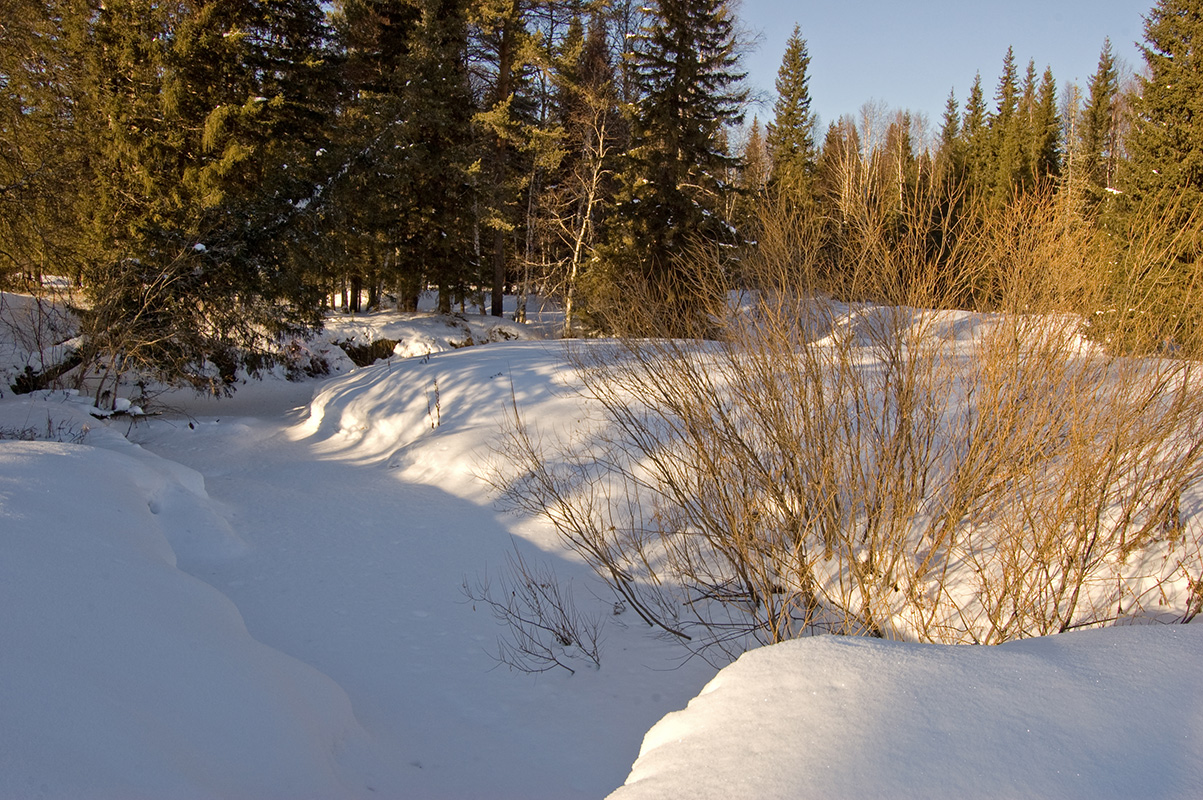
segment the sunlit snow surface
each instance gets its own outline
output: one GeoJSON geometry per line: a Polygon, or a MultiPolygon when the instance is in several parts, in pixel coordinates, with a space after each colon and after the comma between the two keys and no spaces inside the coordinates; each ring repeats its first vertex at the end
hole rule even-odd
{"type": "MultiPolygon", "coordinates": [[[[571,393],[572,371],[558,342],[493,343],[390,360],[318,383],[248,382],[230,402],[171,397],[182,413],[147,419],[94,419],[85,399],[59,394],[0,398],[0,430],[57,432],[60,442],[0,442],[0,797],[463,798],[601,798],[631,778],[617,797],[1192,797],[1203,783],[1202,636],[1197,625],[1086,632],[992,648],[947,648],[822,637],[754,651],[723,671],[683,655],[626,616],[611,616],[612,598],[544,524],[497,511],[486,482],[491,441],[513,401],[547,430],[573,431],[587,415],[571,393]],[[501,628],[461,592],[462,583],[494,577],[512,548],[555,569],[584,610],[607,618],[601,668],[527,675],[500,668],[490,656],[501,628]]],[[[371,320],[389,339],[419,341],[445,322],[424,317],[412,336],[385,318],[371,320]]]]}
{"type": "Polygon", "coordinates": [[[614,800],[649,798],[982,798],[1187,798],[1199,796],[1203,775],[1203,628],[1192,626],[1124,627],[1071,633],[989,647],[922,645],[828,636],[793,641],[749,652],[722,671],[685,709],[666,716],[649,731],[625,787],[610,796],[614,800]]]}

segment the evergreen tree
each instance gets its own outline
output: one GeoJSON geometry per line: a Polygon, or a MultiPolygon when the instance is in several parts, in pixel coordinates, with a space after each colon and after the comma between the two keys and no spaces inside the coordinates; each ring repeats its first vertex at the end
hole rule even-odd
{"type": "Polygon", "coordinates": [[[990,136],[992,145],[989,181],[988,185],[992,200],[998,206],[1009,201],[1017,184],[1022,178],[1024,167],[1024,150],[1023,133],[1020,112],[1020,95],[1013,49],[1009,47],[1004,60],[1004,67],[995,96],[996,108],[989,121],[990,136]]]}
{"type": "Polygon", "coordinates": [[[966,171],[969,187],[976,194],[983,194],[988,186],[989,172],[992,159],[990,136],[984,95],[980,73],[975,76],[966,104],[961,130],[961,135],[966,162],[966,171]]]}
{"type": "Polygon", "coordinates": [[[622,175],[620,219],[612,231],[608,262],[615,268],[632,268],[645,278],[666,312],[665,320],[687,323],[701,311],[690,296],[689,276],[682,274],[679,259],[693,240],[732,243],[737,239],[728,221],[721,216],[731,189],[721,178],[739,161],[723,149],[723,127],[740,122],[747,91],[739,87],[744,76],[739,70],[733,16],[725,0],[657,0],[647,25],[642,30],[634,62],[641,95],[634,109],[631,144],[622,175]]]}
{"type": "Polygon", "coordinates": [[[1036,174],[1032,156],[1035,138],[1035,122],[1037,99],[1036,69],[1034,59],[1030,59],[1021,86],[1017,117],[1017,130],[1020,146],[1020,159],[1016,179],[1016,190],[1023,191],[1035,184],[1036,174]]]}
{"type": "Polygon", "coordinates": [[[1116,149],[1117,124],[1116,113],[1119,97],[1118,76],[1110,40],[1105,38],[1097,69],[1089,84],[1086,105],[1082,108],[1078,127],[1079,135],[1076,154],[1077,166],[1081,171],[1082,185],[1086,188],[1088,204],[1094,205],[1100,201],[1106,189],[1112,186],[1114,162],[1112,156],[1116,149]]]}
{"type": "Polygon", "coordinates": [[[410,199],[400,225],[400,257],[413,263],[423,262],[428,277],[438,285],[440,311],[450,312],[453,296],[462,298],[468,283],[477,274],[473,233],[473,210],[477,195],[473,182],[475,152],[471,134],[474,107],[470,91],[467,61],[467,18],[464,0],[421,0],[421,19],[407,76],[406,111],[402,140],[409,153],[401,178],[400,191],[410,199]]]}
{"type": "Polygon", "coordinates": [[[1060,175],[1062,151],[1061,138],[1061,119],[1057,108],[1056,83],[1050,68],[1045,69],[1038,89],[1033,93],[1026,125],[1027,144],[1025,158],[1028,174],[1028,183],[1034,187],[1060,175]]]}
{"type": "Polygon", "coordinates": [[[748,194],[754,195],[764,190],[768,184],[770,179],[771,161],[758,116],[754,117],[743,152],[740,187],[748,194]]]}
{"type": "Polygon", "coordinates": [[[42,274],[78,275],[78,265],[90,248],[78,218],[90,192],[86,183],[86,154],[77,109],[84,96],[80,57],[88,20],[95,11],[90,0],[13,0],[5,4],[0,29],[0,288],[8,279],[36,289],[42,274]]]}
{"type": "Polygon", "coordinates": [[[959,105],[955,95],[955,90],[951,90],[944,110],[939,138],[939,144],[936,156],[936,167],[942,180],[949,181],[958,180],[962,177],[965,166],[965,147],[961,135],[961,121],[959,105]]]}
{"type": "MultiPolygon", "coordinates": [[[[1108,222],[1117,222],[1124,212],[1136,214],[1142,236],[1153,233],[1155,246],[1166,247],[1168,257],[1154,283],[1145,273],[1124,273],[1126,258],[1118,263],[1115,276],[1127,284],[1120,287],[1121,296],[1133,297],[1133,284],[1142,296],[1135,311],[1141,318],[1137,327],[1158,326],[1153,341],[1139,342],[1137,346],[1168,343],[1193,356],[1200,353],[1203,321],[1197,297],[1203,255],[1198,214],[1203,204],[1203,130],[1198,123],[1203,116],[1203,59],[1198,48],[1203,41],[1203,0],[1159,0],[1145,19],[1143,52],[1146,62],[1145,74],[1138,78],[1138,92],[1131,100],[1133,108],[1132,126],[1123,142],[1128,156],[1121,169],[1121,188],[1125,193],[1108,222]]],[[[1130,302],[1119,310],[1133,309],[1130,302]]]]}
{"type": "Polygon", "coordinates": [[[324,46],[328,38],[318,0],[280,0],[259,4],[188,0],[165,4],[146,0],[107,0],[95,15],[88,47],[89,102],[77,110],[88,129],[96,197],[90,215],[101,246],[83,279],[92,299],[87,321],[94,356],[105,360],[111,377],[137,367],[170,382],[186,381],[210,391],[227,391],[241,351],[269,355],[277,338],[320,324],[318,299],[300,266],[303,209],[314,192],[325,114],[330,106],[324,46]]]}
{"type": "Polygon", "coordinates": [[[766,142],[772,161],[772,179],[774,183],[791,187],[792,191],[805,191],[814,171],[816,152],[814,137],[815,118],[810,110],[809,81],[808,70],[810,61],[805,40],[800,37],[800,27],[796,26],[786,45],[786,49],[776,80],[777,100],[774,106],[774,121],[768,125],[766,142]]]}
{"type": "Polygon", "coordinates": [[[333,18],[343,56],[343,98],[336,122],[337,168],[321,210],[331,232],[323,259],[331,293],[342,293],[341,309],[358,312],[365,283],[369,292],[369,306],[386,288],[395,291],[399,309],[416,310],[419,294],[429,276],[425,261],[402,249],[402,220],[411,219],[415,199],[401,189],[413,155],[405,141],[405,123],[408,119],[415,57],[413,51],[423,11],[413,0],[344,0],[336,6],[333,18]]]}
{"type": "Polygon", "coordinates": [[[491,314],[501,316],[504,290],[513,260],[512,234],[522,223],[521,194],[527,171],[523,150],[528,146],[536,120],[528,83],[530,69],[535,59],[534,41],[527,26],[528,9],[524,0],[475,0],[471,9],[471,19],[475,33],[475,59],[486,87],[477,122],[490,146],[485,177],[488,184],[484,222],[491,235],[491,314]]]}
{"type": "Polygon", "coordinates": [[[1137,202],[1169,189],[1182,191],[1185,208],[1196,208],[1203,199],[1203,130],[1197,122],[1203,115],[1203,60],[1198,49],[1203,40],[1203,0],[1159,0],[1145,20],[1143,52],[1147,67],[1146,75],[1139,78],[1139,91],[1133,100],[1134,112],[1133,128],[1125,144],[1129,158],[1125,188],[1137,202]]]}
{"type": "Polygon", "coordinates": [[[760,237],[758,214],[764,199],[765,190],[770,185],[771,161],[759,117],[754,117],[741,153],[742,162],[736,183],[739,191],[735,199],[734,225],[751,241],[757,241],[760,237]]]}

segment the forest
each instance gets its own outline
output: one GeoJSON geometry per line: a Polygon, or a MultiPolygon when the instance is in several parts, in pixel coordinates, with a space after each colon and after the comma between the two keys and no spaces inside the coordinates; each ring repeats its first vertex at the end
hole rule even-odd
{"type": "Polygon", "coordinates": [[[724,0],[337,0],[3,0],[0,32],[0,286],[46,291],[46,275],[66,279],[85,334],[73,362],[223,393],[240,366],[253,370],[280,357],[289,335],[319,328],[327,309],[416,308],[420,292],[435,288],[444,313],[474,302],[500,316],[502,295],[538,296],[560,301],[568,336],[659,327],[671,334],[709,335],[706,307],[722,288],[754,286],[759,279],[747,265],[767,243],[804,232],[817,264],[812,289],[843,298],[988,311],[1008,302],[1008,252],[1069,236],[1083,255],[1053,305],[1095,322],[1093,334],[1128,349],[1193,351],[1198,330],[1198,210],[1203,181],[1203,135],[1191,120],[1203,94],[1203,73],[1193,46],[1203,28],[1203,4],[1195,0],[1159,0],[1146,17],[1145,65],[1125,81],[1106,40],[1088,86],[1059,85],[1053,75],[1006,53],[996,83],[978,76],[963,103],[951,94],[935,135],[909,113],[868,106],[818,129],[807,90],[812,66],[801,21],[782,57],[771,121],[747,120],[739,20],[724,0]]]}

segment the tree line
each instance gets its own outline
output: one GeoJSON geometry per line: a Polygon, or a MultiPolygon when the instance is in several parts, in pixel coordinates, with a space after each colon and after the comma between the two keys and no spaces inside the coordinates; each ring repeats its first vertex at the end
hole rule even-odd
{"type": "MultiPolygon", "coordinates": [[[[1203,180],[1202,146],[1188,116],[1203,94],[1190,37],[1203,28],[1203,2],[1160,0],[1146,19],[1146,72],[1125,92],[1108,42],[1088,87],[1059,92],[1053,74],[1007,56],[992,99],[978,77],[963,106],[951,95],[938,136],[926,143],[916,116],[867,112],[832,122],[821,137],[809,105],[810,60],[799,28],[790,40],[779,72],[774,117],[763,129],[755,120],[739,142],[747,100],[737,19],[726,0],[343,0],[329,5],[310,0],[2,0],[0,15],[0,281],[35,286],[47,275],[65,276],[78,288],[88,358],[118,373],[136,368],[219,392],[239,366],[256,367],[277,352],[281,338],[318,327],[327,307],[415,309],[421,291],[436,287],[443,312],[477,301],[500,316],[502,295],[538,293],[561,298],[569,332],[619,326],[630,281],[642,282],[667,320],[688,317],[698,305],[687,263],[692,248],[711,246],[733,273],[756,234],[765,198],[817,212],[829,229],[831,271],[838,273],[850,214],[867,199],[896,225],[905,225],[914,198],[937,187],[953,216],[1006,206],[1025,192],[1061,192],[1091,218],[1118,220],[1134,205],[1177,188],[1179,209],[1196,209],[1203,180]]],[[[957,300],[963,306],[988,302],[978,286],[957,300]]]]}

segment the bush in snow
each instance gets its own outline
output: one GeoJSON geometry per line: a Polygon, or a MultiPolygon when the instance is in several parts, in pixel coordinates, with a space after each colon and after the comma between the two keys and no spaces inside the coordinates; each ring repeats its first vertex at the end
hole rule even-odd
{"type": "MultiPolygon", "coordinates": [[[[692,295],[724,299],[701,315],[710,340],[626,337],[606,347],[574,350],[584,397],[602,410],[600,425],[569,440],[538,429],[516,411],[500,454],[509,467],[495,478],[510,505],[545,516],[642,619],[700,650],[740,651],[752,641],[775,642],[818,631],[940,642],[991,643],[1138,618],[1189,621],[1203,602],[1203,521],[1196,511],[1203,468],[1203,392],[1199,363],[1182,358],[1134,357],[1124,348],[1105,348],[1083,337],[1082,318],[1101,301],[1099,273],[1111,264],[1094,233],[1057,206],[1040,200],[1018,205],[945,239],[945,249],[933,255],[929,229],[918,223],[901,233],[868,210],[846,231],[848,262],[837,282],[828,273],[814,225],[786,214],[765,216],[758,254],[746,263],[743,302],[731,304],[719,272],[702,264],[694,274],[716,276],[712,289],[692,295]],[[936,311],[973,295],[990,313],[936,311]]],[[[637,298],[631,304],[631,330],[655,331],[658,321],[637,298]]],[[[939,219],[933,204],[914,219],[939,219]]],[[[1140,341],[1144,332],[1128,328],[1125,341],[1140,341]]]]}

